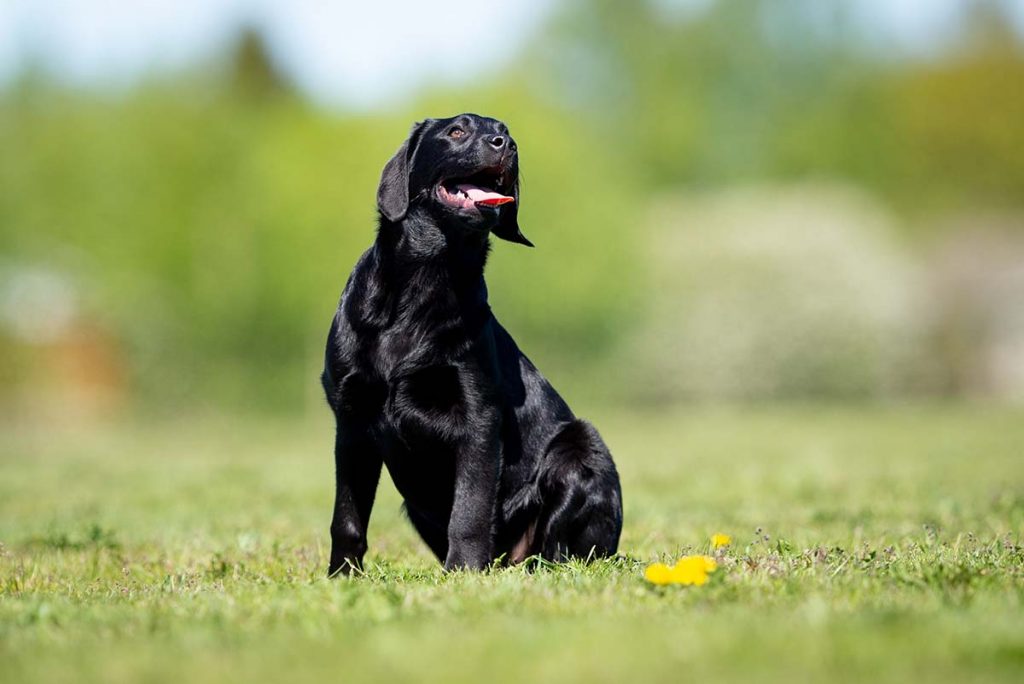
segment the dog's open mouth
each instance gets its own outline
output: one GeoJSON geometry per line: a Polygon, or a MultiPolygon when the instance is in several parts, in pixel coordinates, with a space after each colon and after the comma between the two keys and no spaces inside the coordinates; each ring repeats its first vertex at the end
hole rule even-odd
{"type": "Polygon", "coordinates": [[[454,208],[463,209],[472,209],[481,206],[495,207],[515,201],[514,197],[503,194],[501,190],[505,184],[503,176],[494,172],[486,171],[463,178],[453,178],[442,181],[438,186],[438,197],[445,204],[454,208]]]}

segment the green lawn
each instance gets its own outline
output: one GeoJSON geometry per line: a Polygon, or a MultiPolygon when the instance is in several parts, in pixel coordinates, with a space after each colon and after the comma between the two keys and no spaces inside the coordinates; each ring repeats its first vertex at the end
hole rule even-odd
{"type": "Polygon", "coordinates": [[[626,509],[621,559],[591,565],[444,575],[398,514],[399,499],[387,482],[374,513],[366,577],[324,580],[332,490],[331,429],[325,415],[304,422],[229,419],[96,430],[5,428],[0,451],[0,682],[215,682],[240,679],[292,681],[525,682],[558,679],[594,682],[823,680],[1024,681],[1024,410],[940,406],[936,407],[717,410],[684,408],[660,415],[607,412],[593,416],[621,467],[626,509]],[[718,531],[734,537],[709,585],[655,588],[641,578],[646,563],[708,550],[708,538],[718,531]]]}

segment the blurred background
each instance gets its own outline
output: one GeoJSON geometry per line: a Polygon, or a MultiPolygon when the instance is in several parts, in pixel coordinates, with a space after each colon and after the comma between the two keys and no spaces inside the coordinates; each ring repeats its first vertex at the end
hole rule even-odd
{"type": "Polygon", "coordinates": [[[880,402],[954,399],[1009,403],[1024,401],[1024,3],[1017,0],[521,0],[438,8],[399,0],[355,3],[188,0],[118,4],[94,0],[0,2],[0,405],[9,422],[211,412],[326,413],[317,380],[326,331],[348,272],[375,237],[374,192],[381,168],[416,119],[472,111],[506,120],[520,145],[524,178],[520,224],[537,249],[497,243],[488,269],[492,307],[523,348],[573,403],[651,407],[678,402],[880,402]]]}

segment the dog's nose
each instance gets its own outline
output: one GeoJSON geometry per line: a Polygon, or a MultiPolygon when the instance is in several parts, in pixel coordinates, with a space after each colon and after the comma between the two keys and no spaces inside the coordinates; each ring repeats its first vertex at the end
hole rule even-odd
{"type": "Polygon", "coordinates": [[[501,150],[505,146],[506,142],[506,137],[499,135],[494,135],[488,139],[488,143],[496,149],[501,150]]]}

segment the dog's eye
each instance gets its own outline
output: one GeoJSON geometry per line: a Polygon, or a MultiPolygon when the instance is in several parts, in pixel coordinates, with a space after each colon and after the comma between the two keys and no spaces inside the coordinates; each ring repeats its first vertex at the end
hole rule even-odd
{"type": "Polygon", "coordinates": [[[448,132],[448,136],[454,139],[458,139],[464,136],[466,132],[462,128],[457,126],[453,126],[448,132]]]}

